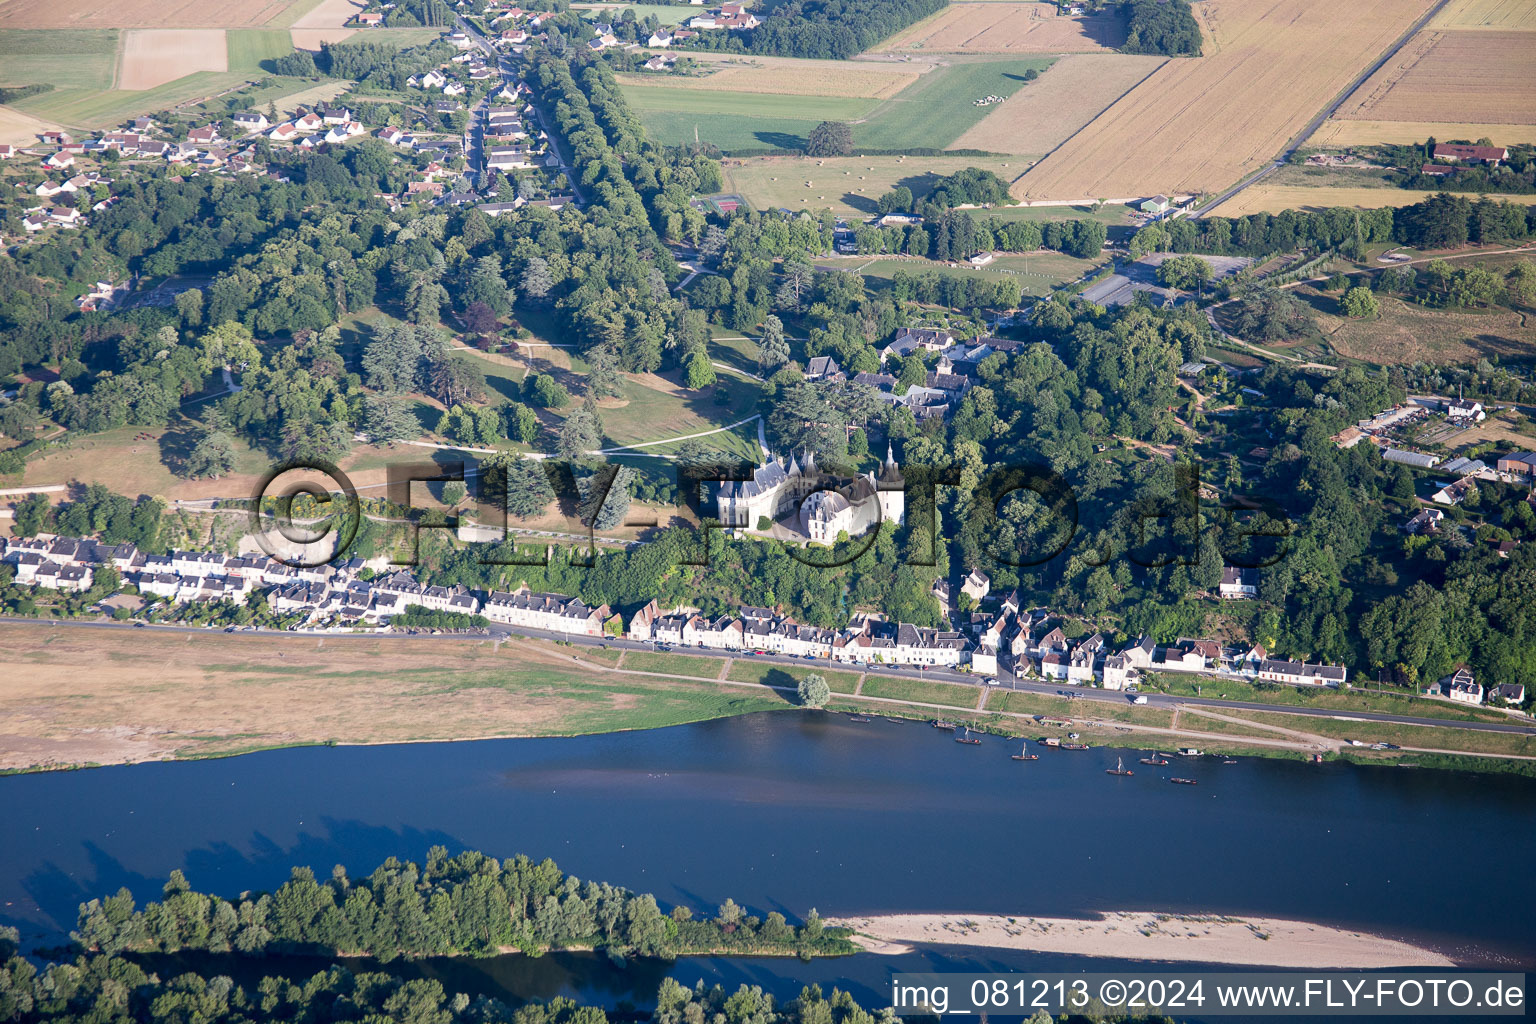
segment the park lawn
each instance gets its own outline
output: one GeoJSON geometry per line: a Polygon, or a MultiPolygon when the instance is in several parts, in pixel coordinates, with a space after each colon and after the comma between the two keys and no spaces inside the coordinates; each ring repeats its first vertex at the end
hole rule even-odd
{"type": "Polygon", "coordinates": [[[974,709],[979,699],[979,688],[916,678],[900,678],[884,676],[867,676],[861,691],[862,696],[882,697],[968,709],[974,709]]]}
{"type": "MultiPolygon", "coordinates": [[[[1099,205],[1097,209],[1092,206],[1035,206],[1007,205],[971,211],[973,217],[1011,221],[1018,220],[1042,221],[1085,220],[1099,221],[1111,227],[1131,225],[1136,212],[1126,205],[1110,203],[1099,205]]],[[[1013,167],[1022,166],[1015,159],[1013,167]]]]}
{"type": "Polygon", "coordinates": [[[625,86],[623,94],[642,119],[649,136],[660,144],[683,144],[698,139],[727,151],[773,148],[802,148],[812,127],[823,120],[852,121],[866,116],[883,101],[866,98],[818,97],[686,89],[660,86],[625,86]]]}
{"type": "Polygon", "coordinates": [[[1330,349],[1339,355],[1375,364],[1442,363],[1473,362],[1482,357],[1526,357],[1531,351],[1530,330],[1526,327],[1527,315],[1506,307],[1455,309],[1428,308],[1388,295],[1378,295],[1378,317],[1355,321],[1343,316],[1338,294],[1320,292],[1312,286],[1299,286],[1293,292],[1319,314],[1316,319],[1330,349]]]}
{"type": "Polygon", "coordinates": [[[835,694],[853,694],[859,677],[857,672],[827,670],[819,666],[794,667],[757,662],[749,658],[737,658],[724,678],[729,680],[792,687],[807,676],[813,674],[821,675],[835,694]]]}
{"type": "Polygon", "coordinates": [[[293,52],[294,48],[290,32],[284,29],[231,29],[226,31],[227,67],[228,71],[258,72],[263,70],[263,61],[271,61],[293,52]]]}
{"type": "MultiPolygon", "coordinates": [[[[604,447],[614,447],[714,430],[751,415],[759,393],[757,384],[720,372],[716,385],[697,391],[674,387],[676,374],[670,370],[666,376],[624,374],[624,394],[620,404],[600,403],[600,414],[604,427],[604,447]],[[648,381],[657,381],[659,386],[648,386],[648,381]],[[716,402],[717,394],[725,400],[716,402]]],[[[649,446],[642,451],[651,451],[663,446],[649,446]]],[[[576,408],[574,403],[561,412],[576,408]]]]}
{"type": "Polygon", "coordinates": [[[867,121],[853,125],[855,147],[898,151],[919,148],[945,148],[998,107],[994,106],[977,107],[975,101],[991,94],[1007,98],[1025,84],[1023,74],[1031,69],[1041,73],[1055,61],[1051,56],[1022,59],[984,60],[954,63],[919,77],[917,81],[881,105],[867,121]]]}
{"type": "Polygon", "coordinates": [[[720,659],[706,655],[693,655],[638,651],[625,651],[620,667],[628,671],[668,674],[686,677],[717,678],[724,662],[720,659]]]}
{"type": "MultiPolygon", "coordinates": [[[[760,156],[726,160],[723,167],[727,191],[742,195],[756,209],[782,208],[816,210],[830,208],[837,216],[864,218],[873,214],[880,195],[902,186],[911,189],[915,197],[925,197],[939,179],[971,166],[992,171],[1008,182],[1022,172],[1028,162],[1017,157],[905,156],[872,156],[824,158],[797,156],[760,156]]],[[[972,216],[990,216],[994,211],[974,211],[972,216]]]]}
{"type": "Polygon", "coordinates": [[[25,29],[0,29],[0,85],[52,84],[57,90],[70,89],[108,90],[115,80],[120,34],[118,29],[75,29],[53,30],[25,29]]]}
{"type": "Polygon", "coordinates": [[[1508,721],[1507,717],[1496,711],[1472,708],[1444,701],[1388,691],[1352,689],[1346,692],[1323,688],[1260,684],[1232,678],[1170,673],[1150,673],[1144,689],[1176,695],[1197,695],[1266,704],[1290,705],[1341,712],[1364,711],[1451,720],[1497,722],[1508,721]]]}

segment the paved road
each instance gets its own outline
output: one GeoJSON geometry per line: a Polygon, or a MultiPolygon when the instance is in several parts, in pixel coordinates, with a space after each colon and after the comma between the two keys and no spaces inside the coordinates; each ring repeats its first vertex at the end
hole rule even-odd
{"type": "Polygon", "coordinates": [[[1223,203],[1265,178],[1287,163],[1289,159],[1348,98],[1368,79],[1384,66],[1437,14],[1451,1],[1441,0],[1415,22],[1382,56],[1359,75],[1323,110],[1317,115],[1287,144],[1287,148],[1265,168],[1229,189],[1193,216],[1201,219],[1211,214],[1223,203]]]}
{"type": "MultiPolygon", "coordinates": [[[[1536,726],[1521,723],[1471,722],[1361,711],[1355,712],[1144,692],[1150,707],[1174,708],[1189,706],[1274,712],[1342,720],[1459,728],[1489,732],[1536,735],[1536,726]]],[[[1058,682],[1018,679],[1001,673],[998,688],[1047,695],[1072,692],[1073,698],[1063,698],[1062,717],[1072,716],[1071,708],[1081,702],[1104,702],[1117,705],[1127,703],[1127,695],[1119,692],[1077,688],[1058,682]]],[[[658,645],[624,639],[575,636],[531,629],[517,629],[497,624],[488,629],[489,636],[500,638],[518,635],[569,642],[572,646],[651,651],[658,645]]],[[[749,655],[742,652],[721,652],[684,649],[673,646],[670,653],[699,658],[701,662],[716,662],[726,657],[782,666],[807,667],[807,659],[773,654],[749,655]]],[[[867,671],[897,677],[918,678],[978,687],[983,684],[974,676],[962,673],[891,666],[872,666],[867,671]]],[[[216,631],[199,627],[165,625],[138,627],[128,623],[55,620],[53,624],[60,627],[127,630],[140,629],[185,633],[207,633],[216,631]]],[[[306,633],[260,630],[262,635],[302,638],[319,636],[340,641],[357,638],[412,639],[412,633],[306,633]]],[[[824,668],[847,671],[862,671],[864,666],[818,661],[812,662],[824,668]]],[[[713,664],[700,668],[699,676],[714,678],[720,671],[713,664]]],[[[38,623],[46,620],[0,617],[0,623],[38,623]]],[[[1219,687],[1223,677],[1209,676],[1211,688],[1219,687]]]]}

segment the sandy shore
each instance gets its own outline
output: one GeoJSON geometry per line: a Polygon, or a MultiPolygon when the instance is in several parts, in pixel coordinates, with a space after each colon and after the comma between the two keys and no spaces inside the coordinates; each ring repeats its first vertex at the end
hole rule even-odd
{"type": "Polygon", "coordinates": [[[854,928],[866,949],[880,953],[906,952],[908,943],[969,945],[1125,959],[1321,969],[1330,968],[1369,969],[1414,966],[1455,967],[1453,961],[1437,952],[1397,940],[1305,922],[1274,919],[1165,914],[1146,912],[1114,912],[1092,919],[1016,917],[954,914],[905,914],[827,920],[828,924],[854,928]]]}

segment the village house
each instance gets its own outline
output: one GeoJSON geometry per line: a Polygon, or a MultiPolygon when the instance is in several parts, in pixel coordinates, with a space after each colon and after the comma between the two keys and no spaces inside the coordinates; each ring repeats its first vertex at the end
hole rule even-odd
{"type": "Polygon", "coordinates": [[[1257,678],[1263,681],[1283,683],[1290,685],[1319,685],[1340,686],[1347,680],[1345,667],[1322,664],[1314,664],[1276,659],[1267,659],[1258,665],[1257,678]]]}
{"type": "Polygon", "coordinates": [[[1124,689],[1135,681],[1136,674],[1125,655],[1114,655],[1105,659],[1102,671],[1102,685],[1103,689],[1119,691],[1124,689]]]}
{"type": "Polygon", "coordinates": [[[1223,599],[1233,600],[1252,599],[1256,597],[1258,592],[1258,570],[1231,566],[1226,566],[1223,570],[1222,578],[1218,588],[1219,596],[1223,599]]]}
{"type": "Polygon", "coordinates": [[[1517,707],[1524,704],[1525,699],[1525,685],[1520,683],[1505,683],[1497,685],[1488,696],[1490,700],[1497,700],[1507,705],[1517,707]]]}
{"type": "Polygon", "coordinates": [[[1412,535],[1431,534],[1437,532],[1441,521],[1445,518],[1445,513],[1439,509],[1423,509],[1406,521],[1401,528],[1402,532],[1412,535]]]}
{"type": "Polygon", "coordinates": [[[1476,705],[1483,704],[1485,694],[1484,687],[1478,683],[1469,667],[1463,664],[1457,667],[1453,673],[1440,681],[1440,688],[1443,696],[1453,701],[1476,705]]]}
{"type": "Polygon", "coordinates": [[[1459,398],[1450,402],[1447,408],[1447,417],[1450,422],[1464,426],[1480,422],[1486,419],[1486,413],[1482,404],[1477,401],[1459,398]]]}
{"type": "Polygon", "coordinates": [[[1466,476],[1443,486],[1432,495],[1431,500],[1437,504],[1453,506],[1462,503],[1476,488],[1476,481],[1474,477],[1466,476]]]}
{"type": "Polygon", "coordinates": [[[234,123],[248,134],[266,130],[270,127],[270,123],[264,114],[254,111],[247,111],[234,114],[231,119],[234,123]]]}
{"type": "Polygon", "coordinates": [[[961,593],[969,597],[973,603],[978,604],[990,593],[990,577],[978,568],[972,568],[961,585],[961,593]]]}
{"type": "Polygon", "coordinates": [[[486,618],[507,624],[561,633],[600,636],[611,613],[607,605],[592,608],[577,598],[551,593],[534,592],[524,583],[513,593],[491,592],[480,611],[486,618]]]}

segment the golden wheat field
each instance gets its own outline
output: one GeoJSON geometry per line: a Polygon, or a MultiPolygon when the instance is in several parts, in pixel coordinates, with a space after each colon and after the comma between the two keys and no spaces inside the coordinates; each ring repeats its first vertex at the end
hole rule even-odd
{"type": "MultiPolygon", "coordinates": [[[[1211,210],[1215,215],[1233,217],[1259,212],[1278,213],[1285,210],[1322,210],[1337,207],[1381,208],[1414,205],[1434,193],[1404,189],[1363,187],[1279,185],[1261,181],[1211,210]]],[[[1536,195],[1501,195],[1495,198],[1536,206],[1536,195]]]]}
{"type": "Polygon", "coordinates": [[[1536,30],[1536,0],[1453,0],[1429,23],[1431,29],[1504,30],[1536,30]]]}
{"type": "Polygon", "coordinates": [[[672,75],[618,74],[618,80],[625,86],[663,86],[667,88],[808,96],[829,96],[889,99],[917,80],[932,65],[919,65],[916,69],[905,66],[825,60],[780,60],[767,64],[758,58],[738,58],[735,62],[718,64],[718,69],[699,77],[685,77],[672,75]]]}
{"type": "Polygon", "coordinates": [[[1161,193],[1218,191],[1266,164],[1365,67],[1428,10],[1432,0],[1362,0],[1344,5],[1327,0],[1212,0],[1199,6],[1207,36],[1206,57],[1171,60],[1015,183],[1013,193],[1020,199],[1128,198],[1161,193]]]}
{"type": "Polygon", "coordinates": [[[951,144],[952,148],[1023,154],[1048,154],[1160,67],[1168,58],[1117,54],[1070,54],[1055,62],[1039,79],[1026,85],[951,144]]]}
{"type": "Polygon", "coordinates": [[[1328,120],[1308,141],[1309,147],[1334,148],[1388,144],[1409,144],[1423,141],[1432,136],[1440,140],[1476,140],[1486,138],[1499,145],[1536,144],[1536,125],[1508,125],[1471,122],[1438,122],[1353,120],[1328,120]]]}
{"type": "Polygon", "coordinates": [[[228,69],[225,31],[221,29],[132,29],[125,33],[116,87],[127,90],[143,90],[150,89],[196,71],[224,71],[228,69]]]}
{"type": "Polygon", "coordinates": [[[0,28],[145,28],[240,27],[264,25],[280,19],[295,4],[295,0],[70,0],[62,3],[57,0],[5,0],[0,6],[0,28]]]}
{"type": "Polygon", "coordinates": [[[1536,33],[1517,31],[1425,31],[1418,34],[1406,48],[1351,96],[1335,116],[1342,119],[1437,121],[1470,121],[1503,124],[1534,124],[1536,115],[1536,33]]]}
{"type": "Polygon", "coordinates": [[[951,4],[936,16],[923,20],[879,46],[880,51],[910,51],[962,53],[1035,53],[1102,52],[1113,50],[1125,42],[1124,21],[1116,16],[1066,17],[1058,15],[1054,5],[1036,2],[1023,3],[993,1],[951,4]]]}

